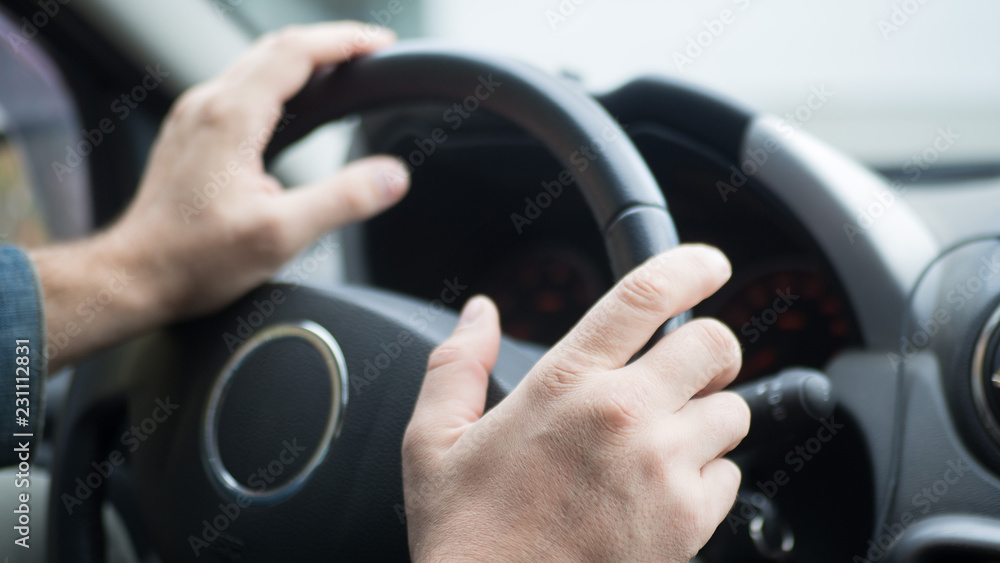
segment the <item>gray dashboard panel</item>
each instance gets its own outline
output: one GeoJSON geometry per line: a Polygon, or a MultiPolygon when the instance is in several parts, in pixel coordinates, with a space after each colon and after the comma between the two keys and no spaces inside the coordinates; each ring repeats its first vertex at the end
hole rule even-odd
{"type": "Polygon", "coordinates": [[[905,309],[907,295],[923,269],[939,253],[939,244],[927,226],[902,198],[894,194],[883,179],[804,132],[795,129],[775,117],[763,116],[752,121],[745,135],[741,152],[741,166],[755,170],[754,176],[798,217],[809,218],[804,224],[837,270],[857,314],[863,337],[869,347],[891,349],[896,347],[900,319],[905,309]],[[861,212],[866,214],[865,220],[858,220],[861,212]]]}

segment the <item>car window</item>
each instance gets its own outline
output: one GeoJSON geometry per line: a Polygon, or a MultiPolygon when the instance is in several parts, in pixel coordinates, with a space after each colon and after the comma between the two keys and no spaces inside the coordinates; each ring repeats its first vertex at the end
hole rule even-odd
{"type": "Polygon", "coordinates": [[[69,90],[55,63],[47,54],[36,31],[0,12],[0,143],[0,242],[32,247],[57,239],[75,238],[91,230],[92,218],[86,155],[93,149],[87,133],[81,125],[69,90]]]}
{"type": "Polygon", "coordinates": [[[1000,65],[996,64],[1000,38],[993,28],[1000,17],[1000,3],[984,0],[953,3],[918,0],[846,0],[834,3],[802,2],[795,0],[714,0],[706,2],[547,0],[385,0],[363,1],[337,0],[206,0],[233,4],[233,12],[255,23],[259,31],[295,22],[346,17],[393,27],[402,37],[429,37],[510,55],[552,72],[568,72],[581,78],[590,90],[604,91],[642,74],[665,75],[716,91],[762,111],[786,118],[852,156],[885,171],[902,171],[903,167],[1000,165],[1000,65]]]}
{"type": "Polygon", "coordinates": [[[346,19],[378,24],[393,28],[401,37],[416,37],[423,34],[425,7],[425,0],[295,0],[280,2],[269,0],[208,0],[220,16],[231,18],[258,34],[291,24],[330,20],[341,20],[346,19]]]}

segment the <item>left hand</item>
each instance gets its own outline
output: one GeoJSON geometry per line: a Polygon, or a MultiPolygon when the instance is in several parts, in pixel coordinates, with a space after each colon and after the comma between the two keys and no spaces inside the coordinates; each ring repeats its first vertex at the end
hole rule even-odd
{"type": "Polygon", "coordinates": [[[189,89],[175,102],[157,138],[136,197],[119,222],[104,232],[78,243],[39,249],[30,253],[42,281],[50,345],[50,371],[100,348],[157,326],[219,309],[273,276],[277,269],[323,233],[376,214],[402,199],[410,185],[407,169],[399,160],[382,156],[356,161],[324,181],[287,190],[264,169],[262,153],[281,119],[283,104],[300,90],[317,68],[341,62],[391,44],[396,38],[390,30],[351,21],[290,28],[265,36],[219,77],[189,89]],[[111,301],[94,299],[109,294],[111,301]]]}
{"type": "Polygon", "coordinates": [[[376,214],[401,199],[408,187],[408,171],[399,161],[383,156],[356,161],[328,179],[287,191],[264,170],[262,154],[274,130],[282,126],[283,103],[299,91],[318,67],[337,63],[392,43],[396,37],[389,30],[342,22],[287,29],[262,37],[251,50],[218,78],[192,88],[181,96],[166,119],[135,201],[114,231],[132,251],[157,258],[153,263],[165,303],[180,316],[198,315],[224,305],[273,276],[277,269],[323,233],[376,214]]]}

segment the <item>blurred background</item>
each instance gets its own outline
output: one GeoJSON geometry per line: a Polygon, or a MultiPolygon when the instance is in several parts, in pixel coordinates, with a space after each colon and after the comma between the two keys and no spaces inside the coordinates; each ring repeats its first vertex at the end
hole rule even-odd
{"type": "MultiPolygon", "coordinates": [[[[289,24],[348,18],[391,27],[403,38],[430,38],[510,56],[578,81],[593,92],[607,91],[641,74],[659,74],[700,85],[759,111],[781,116],[888,176],[914,186],[926,181],[963,179],[990,180],[1000,175],[1000,35],[993,29],[1000,18],[1000,2],[977,0],[951,3],[922,0],[843,0],[835,3],[786,0],[713,0],[702,2],[647,0],[298,0],[75,0],[53,19],[61,30],[41,29],[41,39],[26,39],[22,18],[0,11],[0,70],[6,78],[0,85],[0,240],[32,246],[51,240],[78,236],[114,218],[91,208],[87,155],[69,170],[52,167],[73,160],[66,150],[80,143],[82,126],[92,127],[107,114],[107,101],[131,85],[112,84],[99,77],[68,84],[61,69],[46,55],[45,38],[74,29],[74,16],[127,46],[123,51],[139,69],[153,60],[171,69],[166,85],[173,93],[216,74],[260,34],[289,24]],[[78,109],[90,103],[105,113],[79,116],[78,109]],[[80,101],[86,91],[96,92],[95,99],[80,101]],[[159,41],[159,52],[142,50],[159,41]]],[[[329,134],[326,144],[285,167],[293,173],[321,161],[330,166],[313,174],[328,173],[343,160],[329,158],[332,146],[347,147],[350,128],[329,134]]],[[[140,150],[154,135],[157,122],[151,118],[146,136],[133,143],[117,132],[112,141],[140,150]]],[[[114,184],[134,185],[140,170],[114,172],[114,184]]],[[[34,1],[9,0],[29,15],[40,10],[34,1]]],[[[155,116],[140,106],[137,114],[155,116]]]]}
{"type": "Polygon", "coordinates": [[[500,2],[476,0],[399,0],[401,11],[389,13],[390,0],[243,0],[226,15],[259,32],[289,23],[344,18],[386,24],[405,37],[424,37],[449,40],[516,57],[553,72],[567,72],[578,77],[593,91],[609,90],[639,74],[668,75],[705,86],[759,110],[783,116],[807,101],[812,88],[824,86],[833,96],[804,123],[804,128],[861,160],[892,173],[935,139],[938,127],[950,128],[961,137],[940,159],[940,165],[975,166],[1000,163],[1000,36],[994,27],[1000,19],[1000,3],[982,0],[951,3],[922,0],[843,0],[834,3],[787,0],[716,0],[700,2],[648,0],[507,0],[500,2]]]}

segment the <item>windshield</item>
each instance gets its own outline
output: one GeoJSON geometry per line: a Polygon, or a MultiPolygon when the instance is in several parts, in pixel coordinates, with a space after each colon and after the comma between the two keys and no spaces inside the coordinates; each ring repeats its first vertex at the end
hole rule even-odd
{"type": "Polygon", "coordinates": [[[802,127],[858,159],[888,172],[903,170],[936,144],[935,167],[964,167],[1000,163],[1000,34],[994,29],[1000,18],[1000,3],[980,0],[951,3],[924,0],[812,2],[789,0],[718,0],[702,2],[619,0],[508,0],[499,3],[476,0],[287,0],[279,4],[262,0],[241,0],[230,15],[257,33],[289,23],[341,18],[386,24],[404,37],[436,38],[509,55],[555,73],[571,73],[593,91],[609,90],[643,73],[664,75],[706,87],[754,109],[786,117],[811,100],[814,105],[802,127]]]}

